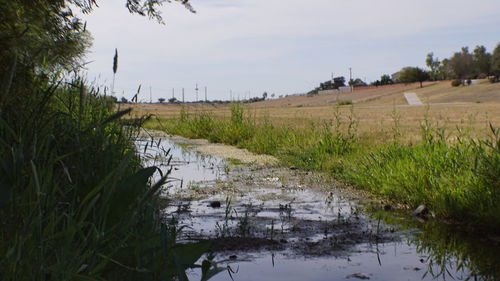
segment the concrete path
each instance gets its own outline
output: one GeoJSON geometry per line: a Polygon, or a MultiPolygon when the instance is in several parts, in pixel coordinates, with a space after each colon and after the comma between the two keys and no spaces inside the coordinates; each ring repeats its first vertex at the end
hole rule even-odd
{"type": "Polygon", "coordinates": [[[404,95],[409,105],[413,106],[417,105],[423,105],[423,104],[420,99],[419,99],[415,93],[404,93],[404,95]]]}

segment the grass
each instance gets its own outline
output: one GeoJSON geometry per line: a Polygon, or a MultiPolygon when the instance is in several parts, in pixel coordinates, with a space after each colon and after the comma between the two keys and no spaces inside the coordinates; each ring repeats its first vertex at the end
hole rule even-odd
{"type": "MultiPolygon", "coordinates": [[[[128,113],[129,109],[116,112],[112,100],[87,86],[80,78],[68,82],[31,80],[32,84],[10,91],[10,96],[18,94],[30,98],[2,105],[0,112],[0,222],[0,280],[169,280],[175,278],[186,281],[185,270],[191,267],[208,250],[209,244],[203,241],[179,244],[176,238],[178,231],[177,227],[166,223],[159,211],[159,190],[168,179],[169,172],[164,171],[159,182],[150,182],[151,175],[161,172],[157,167],[143,167],[134,144],[140,126],[144,120],[122,122],[119,118],[128,113]]],[[[208,276],[210,270],[216,271],[208,260],[204,267],[204,275],[208,276]]]]}
{"type": "Polygon", "coordinates": [[[275,124],[265,117],[260,119],[253,112],[244,116],[241,104],[232,104],[231,109],[232,115],[225,118],[207,111],[188,112],[184,107],[182,117],[159,122],[153,121],[146,124],[150,128],[161,129],[170,133],[195,138],[204,138],[214,142],[219,142],[246,148],[254,152],[268,154],[278,157],[286,165],[291,165],[306,169],[325,171],[338,178],[375,193],[408,204],[411,208],[425,203],[439,218],[500,232],[500,199],[499,186],[500,164],[500,138],[498,129],[491,126],[489,136],[481,139],[471,137],[468,130],[458,130],[451,138],[446,128],[432,125],[426,114],[420,126],[420,141],[411,143],[401,141],[400,115],[392,109],[392,127],[385,129],[392,135],[383,142],[371,142],[360,136],[358,118],[353,106],[347,112],[337,106],[333,111],[333,119],[317,122],[313,121],[299,127],[288,124],[275,124]]]}

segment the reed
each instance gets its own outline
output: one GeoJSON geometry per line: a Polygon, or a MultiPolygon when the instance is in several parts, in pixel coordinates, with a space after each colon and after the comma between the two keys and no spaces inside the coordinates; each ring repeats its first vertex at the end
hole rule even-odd
{"type": "Polygon", "coordinates": [[[241,113],[241,105],[235,104],[230,117],[225,118],[206,112],[198,112],[182,119],[178,118],[148,122],[146,126],[189,137],[205,138],[213,142],[219,142],[243,147],[255,152],[273,155],[279,158],[284,165],[292,165],[300,168],[324,171],[337,178],[385,197],[405,203],[410,209],[425,203],[439,218],[494,231],[500,231],[500,147],[499,128],[490,127],[490,136],[479,140],[467,135],[466,131],[460,129],[456,137],[450,138],[447,130],[439,126],[433,126],[426,116],[421,126],[421,141],[416,143],[401,142],[402,132],[400,128],[399,115],[394,109],[393,115],[393,137],[384,143],[372,143],[361,140],[357,130],[358,122],[353,109],[345,115],[341,114],[337,105],[334,111],[334,119],[330,121],[311,121],[309,125],[299,128],[290,124],[276,126],[265,117],[259,123],[255,122],[255,118],[241,113]]]}

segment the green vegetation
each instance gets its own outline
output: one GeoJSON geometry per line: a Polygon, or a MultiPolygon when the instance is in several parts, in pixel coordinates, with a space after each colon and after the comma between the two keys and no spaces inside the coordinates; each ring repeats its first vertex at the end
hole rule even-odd
{"type": "Polygon", "coordinates": [[[423,85],[423,82],[429,79],[429,75],[427,72],[420,68],[416,67],[405,67],[399,71],[396,76],[397,76],[397,81],[404,83],[408,83],[419,82],[422,89],[423,85]]]}
{"type": "Polygon", "coordinates": [[[479,140],[464,135],[455,139],[447,139],[444,129],[434,128],[427,122],[422,123],[422,141],[416,145],[398,143],[399,135],[398,121],[395,122],[394,139],[383,144],[364,143],[358,139],[356,118],[352,109],[348,116],[341,116],[337,107],[334,120],[323,124],[313,123],[305,129],[273,124],[266,118],[259,120],[254,116],[244,117],[243,110],[240,104],[233,104],[231,119],[218,118],[207,112],[190,113],[183,109],[181,118],[164,122],[149,121],[146,126],[193,138],[205,138],[213,142],[220,142],[247,148],[252,151],[276,156],[285,164],[301,168],[325,171],[338,178],[392,199],[407,203],[411,208],[425,203],[439,218],[446,219],[496,231],[500,231],[500,201],[499,186],[500,164],[500,136],[498,128],[492,128],[491,139],[479,140]]]}
{"type": "Polygon", "coordinates": [[[344,101],[339,101],[338,100],[337,105],[352,105],[353,103],[352,101],[348,100],[342,100],[344,101]]]}
{"type": "MultiPolygon", "coordinates": [[[[96,1],[31,1],[1,1],[0,50],[0,184],[0,280],[187,280],[185,269],[195,267],[201,267],[203,281],[221,270],[207,259],[199,266],[194,263],[211,247],[207,241],[180,243],[176,240],[179,231],[175,224],[167,224],[159,211],[159,190],[166,182],[170,172],[142,166],[134,142],[144,119],[121,121],[121,117],[129,113],[132,109],[115,110],[115,98],[107,97],[98,89],[90,87],[81,77],[80,71],[86,48],[90,45],[90,36],[83,25],[68,8],[70,4],[88,13],[96,1]],[[156,172],[161,180],[155,183],[150,180],[156,172]]],[[[129,11],[161,19],[154,9],[163,1],[127,1],[129,11]]],[[[117,72],[118,57],[116,53],[112,71],[117,72]]]]}
{"type": "Polygon", "coordinates": [[[498,44],[492,53],[488,53],[485,46],[476,46],[471,54],[468,47],[463,47],[459,52],[455,52],[450,58],[444,59],[441,62],[438,58],[434,58],[434,53],[429,53],[426,58],[426,66],[430,69],[429,74],[431,80],[457,79],[461,81],[468,79],[492,77],[491,82],[497,82],[500,75],[499,61],[500,53],[500,44],[498,44]]]}

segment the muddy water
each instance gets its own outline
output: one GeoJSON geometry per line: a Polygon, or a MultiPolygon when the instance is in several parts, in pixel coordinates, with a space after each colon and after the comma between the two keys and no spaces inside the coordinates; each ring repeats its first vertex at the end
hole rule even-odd
{"type": "MultiPolygon", "coordinates": [[[[164,210],[165,219],[174,219],[185,227],[179,240],[202,239],[211,239],[214,259],[220,267],[229,269],[210,280],[270,280],[468,280],[500,280],[500,254],[499,239],[495,237],[474,237],[431,221],[419,222],[396,211],[375,200],[361,199],[360,195],[347,187],[331,181],[317,174],[288,168],[234,163],[225,159],[194,152],[199,143],[177,138],[173,140],[155,137],[153,142],[148,138],[138,142],[139,149],[143,151],[146,164],[163,165],[171,155],[173,168],[171,176],[179,180],[170,183],[165,193],[170,205],[164,210]]],[[[189,276],[193,280],[199,280],[199,271],[192,271],[189,276]]]]}

